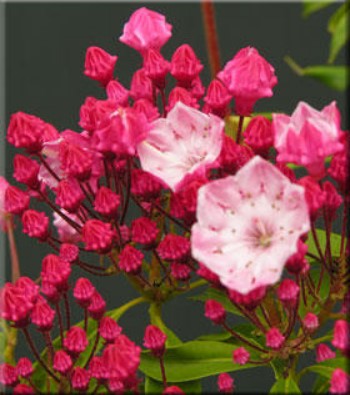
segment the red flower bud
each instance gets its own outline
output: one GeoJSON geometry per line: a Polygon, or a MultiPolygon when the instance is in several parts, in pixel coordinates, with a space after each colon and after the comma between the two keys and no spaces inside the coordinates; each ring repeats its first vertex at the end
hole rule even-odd
{"type": "Polygon", "coordinates": [[[14,186],[9,185],[6,189],[5,194],[5,211],[10,212],[8,213],[14,214],[21,215],[24,211],[28,209],[30,200],[30,198],[28,194],[14,186]]]}
{"type": "Polygon", "coordinates": [[[211,299],[206,301],[205,306],[205,317],[206,317],[215,323],[220,325],[224,323],[226,318],[226,312],[222,305],[218,302],[215,300],[211,300],[211,299]]]}
{"type": "Polygon", "coordinates": [[[88,77],[94,80],[99,81],[104,87],[113,77],[113,73],[116,61],[117,61],[117,56],[112,56],[102,49],[98,47],[92,46],[87,49],[85,60],[85,67],[84,74],[88,77]]]}
{"type": "Polygon", "coordinates": [[[13,175],[15,179],[19,182],[24,184],[31,188],[35,189],[39,187],[38,175],[40,166],[37,162],[23,155],[16,154],[14,158],[14,171],[13,175]]]}
{"type": "Polygon", "coordinates": [[[165,343],[167,339],[167,338],[166,334],[161,331],[157,326],[152,325],[148,325],[146,328],[144,338],[144,346],[149,349],[151,350],[151,351],[156,357],[160,357],[164,354],[165,350],[165,343]]]}
{"type": "Polygon", "coordinates": [[[32,210],[26,210],[21,218],[23,227],[23,232],[29,236],[34,238],[38,238],[41,241],[45,241],[48,236],[49,220],[45,213],[32,210]]]}

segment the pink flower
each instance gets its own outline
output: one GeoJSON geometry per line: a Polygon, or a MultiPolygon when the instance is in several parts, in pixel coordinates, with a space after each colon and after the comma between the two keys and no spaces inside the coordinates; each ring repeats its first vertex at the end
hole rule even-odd
{"type": "Polygon", "coordinates": [[[189,83],[197,77],[203,68],[203,66],[200,62],[191,46],[187,44],[184,44],[177,48],[172,57],[171,62],[171,67],[170,72],[173,77],[182,85],[187,87],[189,83]]]}
{"type": "Polygon", "coordinates": [[[329,392],[332,394],[348,394],[350,389],[350,383],[349,376],[346,372],[339,368],[338,368],[333,371],[332,376],[330,381],[330,385],[329,392]]]}
{"type": "Polygon", "coordinates": [[[303,188],[292,183],[270,163],[257,156],[250,161],[233,176],[211,182],[200,188],[198,195],[197,222],[192,228],[192,256],[198,260],[219,276],[223,285],[240,293],[245,294],[259,287],[276,283],[280,279],[283,268],[288,258],[296,252],[299,237],[310,229],[310,222],[303,188]]]}
{"type": "Polygon", "coordinates": [[[65,374],[70,370],[73,365],[73,363],[71,357],[63,350],[59,350],[54,354],[53,368],[57,371],[63,374],[65,374]]]}
{"type": "Polygon", "coordinates": [[[96,219],[92,219],[85,222],[82,231],[82,239],[85,244],[86,250],[91,251],[97,251],[101,253],[109,252],[112,247],[113,241],[115,234],[110,223],[106,223],[96,219]]]}
{"type": "Polygon", "coordinates": [[[143,53],[148,49],[152,49],[159,50],[168,40],[171,36],[171,32],[172,26],[166,22],[165,18],[163,15],[148,9],[145,6],[135,11],[131,16],[129,21],[124,25],[123,35],[118,39],[123,43],[142,53],[143,53]]]}
{"type": "Polygon", "coordinates": [[[0,229],[4,229],[5,225],[5,207],[4,209],[5,203],[5,195],[6,191],[9,186],[9,184],[4,177],[0,176],[0,229]]]}
{"type": "Polygon", "coordinates": [[[224,308],[220,303],[215,300],[211,299],[210,299],[206,301],[205,306],[205,317],[209,319],[215,323],[216,324],[222,324],[225,322],[226,316],[226,312],[224,308]]]}
{"type": "Polygon", "coordinates": [[[227,373],[221,373],[218,377],[217,385],[220,393],[226,393],[230,394],[233,392],[234,388],[234,379],[227,373]]]}
{"type": "Polygon", "coordinates": [[[140,272],[142,264],[142,261],[144,257],[143,253],[131,245],[129,244],[124,247],[119,256],[119,264],[118,264],[120,269],[127,273],[134,274],[136,274],[140,272]]]}
{"type": "Polygon", "coordinates": [[[63,345],[68,351],[70,353],[75,356],[76,356],[84,351],[88,345],[88,339],[85,330],[79,327],[75,326],[73,326],[68,330],[64,339],[63,345]]]}
{"type": "Polygon", "coordinates": [[[290,162],[306,167],[311,176],[318,178],[323,177],[325,173],[324,166],[324,161],[327,156],[334,154],[343,150],[344,146],[340,141],[341,136],[340,123],[340,116],[335,101],[318,111],[304,102],[300,102],[294,112],[290,117],[283,114],[273,114],[274,145],[278,152],[277,161],[282,162],[290,162]]]}
{"type": "Polygon", "coordinates": [[[99,324],[99,328],[98,330],[101,337],[109,343],[114,341],[121,333],[122,332],[122,328],[118,325],[116,321],[110,317],[107,317],[107,316],[102,318],[99,324]]]}
{"type": "Polygon", "coordinates": [[[23,155],[17,154],[14,158],[14,172],[13,176],[17,181],[25,184],[29,187],[35,189],[38,187],[38,182],[39,164],[35,161],[23,155]]]}
{"type": "Polygon", "coordinates": [[[236,54],[232,60],[227,63],[222,71],[217,76],[226,86],[235,99],[235,112],[240,115],[249,115],[252,111],[256,101],[261,98],[273,96],[272,88],[277,84],[277,78],[274,73],[274,69],[259,53],[254,47],[247,47],[242,49],[236,54]]]}
{"type": "Polygon", "coordinates": [[[165,351],[165,345],[167,338],[166,334],[161,331],[157,326],[153,325],[148,325],[146,328],[144,336],[144,346],[149,349],[150,349],[154,356],[159,357],[163,355],[165,351]]]}
{"type": "Polygon", "coordinates": [[[329,359],[332,359],[336,357],[336,353],[329,348],[326,344],[322,343],[318,345],[316,349],[316,362],[319,363],[329,359]]]}
{"type": "Polygon", "coordinates": [[[99,81],[104,87],[113,77],[113,73],[116,61],[117,61],[117,56],[112,56],[102,49],[96,46],[92,46],[87,49],[85,61],[85,67],[84,74],[90,78],[99,81]]]}
{"type": "Polygon", "coordinates": [[[238,364],[240,365],[244,365],[249,361],[250,355],[248,351],[243,347],[239,347],[233,351],[233,362],[238,364]]]}
{"type": "Polygon", "coordinates": [[[84,307],[89,305],[92,297],[96,290],[92,283],[91,283],[89,279],[82,277],[76,281],[76,283],[73,292],[74,297],[80,305],[84,307]]]}
{"type": "MultiPolygon", "coordinates": [[[[60,240],[65,243],[75,243],[81,241],[81,236],[75,227],[74,227],[61,216],[55,212],[53,215],[54,218],[53,223],[57,230],[60,240]]],[[[82,226],[81,222],[76,214],[69,213],[63,209],[59,211],[61,211],[64,215],[68,219],[79,226],[82,226]]]]}
{"type": "Polygon", "coordinates": [[[222,120],[215,116],[211,115],[207,115],[183,104],[184,103],[178,102],[165,119],[159,119],[154,122],[148,136],[145,141],[139,144],[137,148],[141,163],[143,169],[151,173],[169,185],[170,188],[176,191],[180,188],[181,184],[187,176],[195,173],[204,174],[207,168],[213,165],[220,153],[222,142],[224,124],[222,120]]]}
{"type": "Polygon", "coordinates": [[[274,349],[278,349],[281,347],[285,340],[285,338],[281,333],[278,328],[274,327],[273,327],[267,331],[265,335],[266,339],[266,346],[270,347],[274,349]]]}

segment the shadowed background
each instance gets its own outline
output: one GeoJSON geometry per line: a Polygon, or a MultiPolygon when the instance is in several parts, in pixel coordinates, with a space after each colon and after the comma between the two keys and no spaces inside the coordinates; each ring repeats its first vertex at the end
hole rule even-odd
{"type": "MultiPolygon", "coordinates": [[[[141,57],[137,52],[118,41],[124,24],[134,10],[143,5],[166,15],[167,21],[173,25],[173,36],[161,51],[168,60],[176,48],[184,42],[192,46],[206,68],[201,74],[203,82],[206,86],[210,80],[200,5],[196,3],[135,3],[6,4],[6,124],[1,120],[0,144],[5,144],[5,132],[11,112],[22,111],[36,115],[56,126],[58,130],[70,129],[78,131],[79,109],[86,96],[105,97],[99,84],[82,75],[86,48],[92,45],[100,46],[109,53],[118,55],[115,75],[128,88],[134,70],[141,67],[141,57]]],[[[218,32],[220,41],[222,65],[232,58],[239,49],[249,45],[254,46],[275,67],[279,82],[275,89],[273,98],[259,101],[255,111],[283,111],[290,114],[301,99],[319,109],[336,99],[343,116],[345,113],[346,99],[344,94],[331,90],[315,81],[296,76],[282,60],[287,53],[303,66],[326,63],[329,47],[329,36],[326,30],[327,20],[337,6],[322,11],[303,21],[301,15],[301,3],[219,3],[215,6],[218,32]]],[[[202,334],[217,330],[203,316],[203,305],[183,297],[168,303],[164,309],[164,321],[185,342],[202,334]]],[[[18,226],[17,236],[22,274],[36,278],[39,274],[42,259],[51,249],[21,234],[18,226]]],[[[268,392],[274,381],[271,369],[260,368],[233,373],[237,387],[237,392],[268,392]]],[[[95,280],[96,287],[106,299],[109,308],[114,308],[138,295],[122,277],[95,280]]],[[[128,312],[120,321],[127,335],[140,344],[148,319],[146,305],[141,305],[128,312]]],[[[6,149],[6,177],[12,178],[12,159],[15,151],[7,144],[6,149]]],[[[215,379],[205,379],[205,390],[209,392],[216,390],[215,379]]],[[[22,341],[15,354],[21,356],[28,351],[22,341]]],[[[9,254],[6,254],[6,279],[10,278],[9,254]]],[[[74,321],[82,319],[81,310],[73,311],[74,321]]],[[[341,53],[339,63],[345,63],[345,54],[341,53]]],[[[83,274],[75,269],[73,279],[83,274]]],[[[305,390],[309,389],[309,382],[305,381],[305,390]]]]}

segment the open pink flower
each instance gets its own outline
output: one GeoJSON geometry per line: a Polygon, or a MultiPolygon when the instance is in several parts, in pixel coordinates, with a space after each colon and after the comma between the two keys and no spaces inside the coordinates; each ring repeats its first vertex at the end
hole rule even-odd
{"type": "Polygon", "coordinates": [[[252,159],[233,176],[211,182],[200,188],[198,193],[197,222],[192,228],[192,256],[218,275],[223,285],[240,293],[245,294],[259,287],[276,283],[280,279],[281,273],[286,262],[297,250],[297,244],[300,236],[309,230],[310,224],[307,205],[302,187],[291,183],[277,168],[257,155],[252,159]]]}
{"type": "Polygon", "coordinates": [[[305,102],[300,102],[293,113],[290,117],[284,114],[273,114],[274,145],[278,152],[277,161],[282,162],[291,162],[300,165],[305,166],[308,170],[311,176],[318,178],[324,176],[324,160],[328,156],[343,150],[344,146],[340,141],[341,136],[340,123],[340,116],[335,102],[333,102],[319,111],[313,108],[305,102]]]}
{"type": "Polygon", "coordinates": [[[149,9],[143,7],[136,10],[131,16],[129,21],[124,25],[123,35],[118,39],[123,43],[142,53],[149,49],[153,49],[158,50],[168,41],[171,36],[171,32],[172,26],[166,22],[165,16],[149,9]]]}
{"type": "Polygon", "coordinates": [[[179,101],[168,114],[166,118],[159,119],[154,122],[147,138],[137,148],[141,163],[142,168],[160,179],[168,185],[172,190],[177,191],[181,188],[181,184],[187,176],[195,173],[199,175],[204,175],[206,169],[213,165],[220,153],[222,144],[224,123],[221,119],[213,115],[207,115],[180,102],[179,101]]]}

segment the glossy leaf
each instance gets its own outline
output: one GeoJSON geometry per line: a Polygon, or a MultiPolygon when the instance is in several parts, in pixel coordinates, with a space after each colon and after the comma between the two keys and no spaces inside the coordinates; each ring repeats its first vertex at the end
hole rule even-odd
{"type": "Polygon", "coordinates": [[[348,0],[342,4],[334,13],[329,20],[328,23],[327,29],[330,34],[334,33],[339,22],[343,15],[346,13],[350,6],[350,1],[348,0]]]}
{"type": "Polygon", "coordinates": [[[313,394],[324,394],[328,393],[328,389],[330,384],[329,381],[329,380],[322,376],[317,376],[312,391],[313,394]]]}
{"type": "Polygon", "coordinates": [[[332,0],[316,1],[304,0],[303,3],[303,9],[302,13],[305,18],[316,12],[321,10],[327,7],[332,4],[336,0],[332,0]]]}
{"type": "MultiPolygon", "coordinates": [[[[183,390],[185,394],[200,394],[202,389],[201,386],[201,381],[199,380],[193,380],[195,381],[191,381],[180,383],[172,383],[168,382],[166,386],[170,386],[175,385],[179,387],[183,390]]],[[[151,378],[146,376],[145,381],[145,394],[161,394],[163,391],[163,386],[162,382],[157,381],[151,378]]]]}
{"type": "MultiPolygon", "coordinates": [[[[211,341],[191,341],[167,350],[164,357],[165,367],[167,378],[169,382],[177,383],[191,381],[225,372],[230,372],[238,370],[246,369],[255,367],[255,365],[247,364],[242,366],[233,363],[232,358],[232,351],[238,347],[226,343],[211,341]]],[[[140,370],[148,376],[158,381],[161,381],[161,375],[158,358],[153,357],[148,351],[142,353],[140,370]]],[[[260,356],[252,352],[252,359],[258,359],[260,356]]]]}
{"type": "Polygon", "coordinates": [[[275,382],[270,391],[270,394],[301,394],[300,388],[299,387],[295,381],[289,376],[290,377],[284,378],[280,378],[275,382]]]}
{"type": "Polygon", "coordinates": [[[339,358],[330,359],[314,365],[305,368],[300,374],[300,375],[305,373],[308,372],[312,372],[318,374],[323,377],[329,380],[330,380],[334,370],[337,368],[340,368],[347,372],[348,366],[348,361],[347,359],[343,357],[339,357],[339,358]]]}
{"type": "Polygon", "coordinates": [[[333,63],[337,56],[340,51],[344,46],[349,39],[350,35],[348,22],[349,13],[347,9],[346,12],[342,14],[333,27],[333,31],[331,39],[329,57],[328,62],[333,63]]]}
{"type": "MultiPolygon", "coordinates": [[[[331,233],[331,252],[333,257],[339,257],[340,253],[341,240],[341,236],[340,235],[335,233],[331,233]]],[[[316,231],[317,237],[323,253],[326,246],[326,232],[322,229],[317,229],[316,231]]],[[[318,251],[313,237],[311,233],[310,231],[310,233],[307,242],[308,248],[308,252],[318,256],[318,251]]]]}
{"type": "Polygon", "coordinates": [[[347,66],[339,66],[323,65],[318,66],[311,66],[304,68],[304,76],[310,77],[319,81],[330,88],[339,91],[344,91],[348,87],[349,83],[349,72],[350,68],[347,66]]]}

